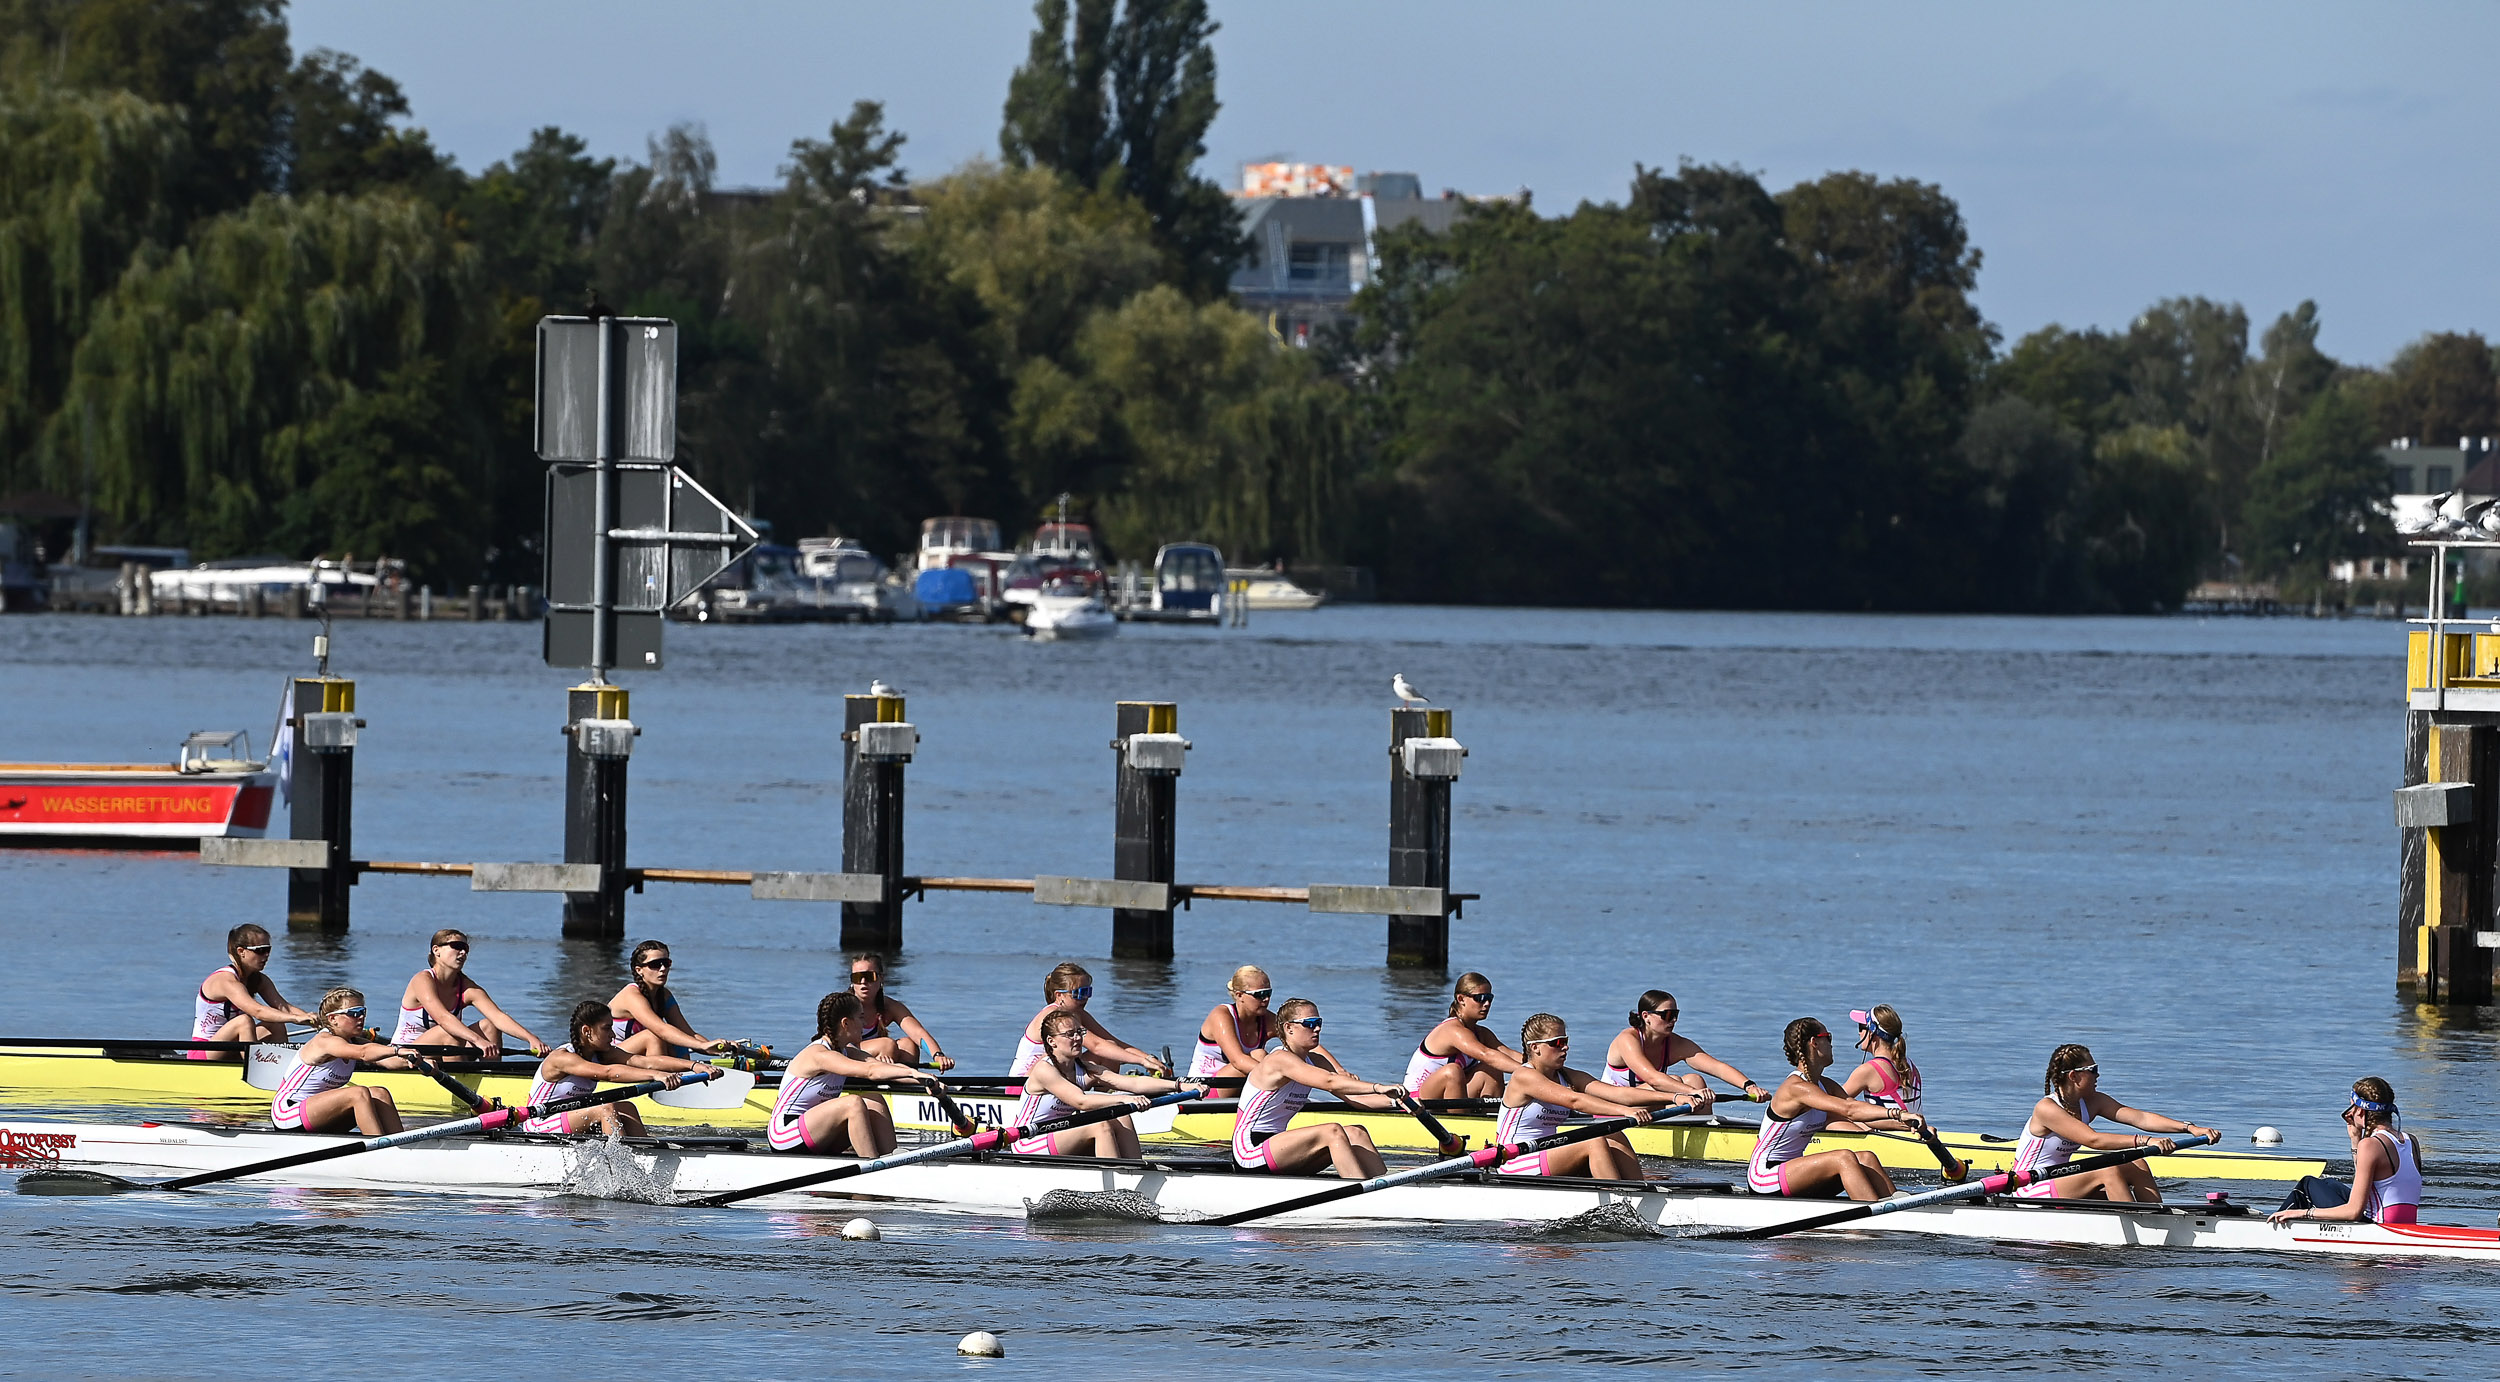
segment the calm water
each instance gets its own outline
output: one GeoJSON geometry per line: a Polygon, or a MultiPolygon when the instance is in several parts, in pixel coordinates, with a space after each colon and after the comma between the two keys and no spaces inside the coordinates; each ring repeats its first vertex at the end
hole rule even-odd
{"type": "MultiPolygon", "coordinates": [[[[1455,886],[1484,895],[1454,927],[1454,965],[1493,975],[1502,1028],[1541,1008],[1565,1015],[1591,1061],[1641,988],[1675,990],[1690,1034],[1753,1075],[1777,1076],[1781,1025],[1886,1000],[1902,1008],[1940,1121],[2011,1133],[2056,1042],[2090,1042],[2116,1095],[2230,1131],[2279,1125],[2291,1150],[2339,1155],[2341,1089],[2363,1072],[2390,1077],[2431,1149],[2438,1217],[2485,1223],[2500,1200],[2500,1144],[2488,1094],[2492,1031],[2400,1005],[2391,984],[2402,644],[2392,624],[1615,614],[1366,607],[1261,617],[1249,631],[1128,629],[1105,646],[1035,646],[984,628],[671,628],[670,669],[634,678],[633,857],[647,867],[836,868],[840,695],[880,676],[905,688],[924,741],[910,774],[909,867],[927,874],[1109,873],[1112,701],[1174,699],[1195,748],[1181,783],[1180,873],[1191,882],[1300,884],[1383,880],[1387,680],[1400,671],[1454,711],[1471,756],[1457,791],[1455,886]]],[[[2174,1369],[2268,1375],[2307,1364],[2333,1339],[2340,1373],[2485,1374],[2499,1292],[2486,1272],[1900,1242],[1676,1244],[1471,1235],[1328,1236],[896,1219],[879,1246],[822,1236],[831,1221],[566,1200],[519,1206],[238,1191],[181,1203],[0,1198],[13,1342],[0,1371],[203,1376],[261,1372],[268,1339],[355,1335],[358,1361],[408,1366],[480,1332],[517,1350],[664,1349],[729,1376],[781,1375],[828,1359],[903,1375],[953,1368],[952,1339],[977,1326],[1005,1336],[1015,1370],[1522,1374],[1574,1363],[1662,1363],[1710,1373],[2174,1369]]],[[[1325,1007],[1332,1050],[1389,1078],[1446,1001],[1446,980],[1383,970],[1381,921],[1211,901],[1180,917],[1177,963],[1109,962],[1107,914],[944,894],[911,910],[894,984],[969,1068],[1001,1068],[1051,963],[1074,956],[1097,973],[1096,1011],[1132,1043],[1179,1048],[1244,960],[1325,1007]]],[[[523,626],[341,624],[335,670],[359,680],[358,853],[455,861],[559,858],[562,686],[523,626]]],[[[0,854],[0,930],[18,955],[4,1026],[17,1034],[178,1035],[228,925],[282,917],[283,878],[162,855],[0,854]]],[[[190,729],[269,726],[282,673],[309,669],[305,624],[53,617],[0,620],[0,758],[163,759],[190,729]]],[[[443,923],[472,931],[474,974],[532,1027],[622,982],[622,947],[560,941],[555,900],[373,876],[343,938],[280,934],[273,973],[296,1000],[348,982],[387,1003],[443,923]]],[[[631,932],[671,941],[687,1011],[704,1030],[795,1046],[841,971],[833,909],[660,884],[632,901],[631,932]]]]}

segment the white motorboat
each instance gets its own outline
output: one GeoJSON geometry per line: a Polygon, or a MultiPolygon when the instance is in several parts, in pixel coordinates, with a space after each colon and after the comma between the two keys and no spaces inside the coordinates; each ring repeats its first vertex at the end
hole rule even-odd
{"type": "Polygon", "coordinates": [[[1081,640],[1108,637],[1117,632],[1118,620],[1101,595],[1061,586],[1045,586],[1036,593],[1024,623],[1026,633],[1040,640],[1081,640]]]}
{"type": "Polygon", "coordinates": [[[1328,599],[1326,593],[1307,590],[1272,569],[1259,568],[1247,570],[1229,570],[1226,575],[1239,584],[1239,597],[1250,611],[1291,611],[1316,609],[1328,599]]]}
{"type": "MultiPolygon", "coordinates": [[[[668,1202],[760,1186],[851,1160],[766,1153],[740,1137],[645,1138],[630,1142],[518,1136],[454,1138],[358,1154],[246,1178],[233,1184],[526,1197],[624,1186],[638,1197],[668,1202]]],[[[1897,1233],[2081,1246],[2259,1251],[2337,1257],[2437,1257],[2500,1261],[2500,1230],[2456,1226],[2298,1221],[2277,1227],[2248,1206],[2218,1202],[2154,1205],[1992,1198],[1907,1208],[1828,1231],[1855,1234],[1897,1233]]],[[[768,1209],[837,1208],[868,1202],[925,1212],[1022,1216],[1052,1193],[1117,1196],[1124,1207],[1180,1223],[1244,1211],[1344,1184],[1332,1178],[1239,1172],[1220,1154],[1111,1160],[984,1153],[892,1167],[809,1189],[773,1193],[740,1203],[768,1209]]],[[[1603,1211],[1610,1219],[1672,1232],[1762,1229],[1827,1213],[1842,1204],[1749,1194],[1738,1185],[1593,1181],[1469,1174],[1378,1190],[1262,1220],[1262,1225],[1509,1225],[1560,1222],[1603,1211]]],[[[0,1122],[0,1163],[17,1169],[76,1168],[126,1176],[166,1176],[227,1169],[359,1140],[182,1123],[124,1125],[15,1120],[0,1122]]]]}

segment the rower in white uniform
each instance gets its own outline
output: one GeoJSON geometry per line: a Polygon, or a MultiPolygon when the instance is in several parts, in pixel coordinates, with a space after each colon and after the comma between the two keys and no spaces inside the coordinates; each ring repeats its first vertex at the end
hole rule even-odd
{"type": "Polygon", "coordinates": [[[1487,1025],[1495,997],[1488,977],[1472,971],[1458,977],[1447,1017],[1428,1032],[1410,1057],[1404,1087],[1420,1099],[1489,1098],[1501,1092],[1504,1075],[1522,1067],[1524,1054],[1505,1045],[1487,1025]]]}
{"type": "Polygon", "coordinates": [[[956,1063],[945,1053],[934,1036],[907,1005],[885,989],[883,959],[872,951],[852,954],[847,967],[850,990],[862,1006],[860,1048],[872,1058],[891,1060],[904,1065],[917,1065],[925,1048],[928,1063],[940,1072],[952,1070],[956,1063]]]}
{"type": "MultiPolygon", "coordinates": [[[[591,1093],[601,1082],[624,1084],[639,1083],[659,1074],[666,1089],[678,1089],[681,1075],[696,1068],[692,1061],[667,1055],[630,1053],[615,1045],[611,1008],[605,1000],[585,1000],[575,1006],[569,1021],[573,1040],[546,1053],[539,1066],[527,1101],[531,1106],[591,1093]]],[[[624,1136],[643,1136],[645,1127],[635,1103],[631,1100],[526,1119],[522,1129],[536,1133],[613,1133],[624,1136]]]]}
{"type": "Polygon", "coordinates": [[[1359,1107],[1390,1110],[1402,1085],[1370,1083],[1348,1074],[1320,1045],[1322,1017],[1313,1000],[1291,998],[1275,1013],[1283,1032],[1283,1045],[1256,1058],[1243,1080],[1231,1149],[1237,1167],[1302,1174],[1327,1166],[1342,1178],[1363,1179],[1383,1174],[1385,1166],[1365,1127],[1329,1121],[1290,1126],[1314,1090],[1326,1090],[1359,1107]]]}
{"type": "Polygon", "coordinates": [[[1654,988],[1643,993],[1628,1017],[1628,1026],[1615,1036],[1606,1053],[1605,1083],[1622,1087],[1642,1086],[1672,1093],[1706,1094],[1708,1086],[1700,1075],[1712,1075],[1741,1090],[1747,1099],[1759,1101],[1769,1092],[1674,1029],[1681,1010],[1673,994],[1654,988]],[[1670,1070],[1680,1062],[1699,1074],[1677,1075],[1670,1070]]]}
{"type": "Polygon", "coordinates": [[[1234,971],[1228,982],[1228,1001],[1211,1009],[1202,1022],[1188,1072],[1194,1078],[1243,1075],[1262,1059],[1269,1043],[1279,1036],[1276,1014],[1268,1007],[1273,991],[1270,976],[1254,965],[1243,965],[1234,971]]]}
{"type": "Polygon", "coordinates": [[[404,1127],[389,1089],[352,1083],[356,1062],[378,1062],[398,1056],[406,1048],[363,1041],[368,1010],[362,992],[338,987],[322,998],[314,1023],[316,1031],[297,1052],[298,1064],[283,1076],[272,1102],[272,1122],[281,1129],[311,1132],[337,1132],[351,1129],[367,1136],[396,1134],[404,1127]]]}
{"type": "MultiPolygon", "coordinates": [[[[1528,1018],[1520,1033],[1524,1058],[1503,1089],[1495,1140],[1504,1144],[1539,1140],[1560,1130],[1565,1123],[1632,1117],[1645,1124],[1657,1107],[1694,1102],[1707,1113],[1709,1094],[1615,1086],[1566,1065],[1570,1042],[1562,1018],[1540,1012],[1528,1018]]],[[[1626,1135],[1620,1133],[1511,1158],[1496,1168],[1500,1174],[1548,1176],[1584,1175],[1608,1180],[1642,1180],[1646,1175],[1626,1135]]]]}
{"type": "Polygon", "coordinates": [[[500,1059],[502,1035],[518,1037],[533,1054],[544,1055],[544,1044],[502,1009],[465,971],[470,949],[469,937],[455,927],[434,932],[429,948],[429,966],[412,976],[404,990],[393,1040],[403,1045],[440,1046],[462,1043],[475,1047],[484,1059],[500,1059]],[[465,1021],[464,1013],[473,1006],[481,1016],[473,1026],[465,1021]]]}
{"type": "Polygon", "coordinates": [[[2305,1175],[2269,1220],[2277,1225],[2299,1220],[2416,1224],[2423,1191],[2420,1144],[2412,1135],[2403,1132],[2395,1094],[2386,1079],[2367,1077],[2354,1082],[2351,1103],[2340,1114],[2352,1149],[2354,1176],[2350,1183],[2305,1175]],[[2367,1187],[2361,1195],[2353,1195],[2353,1186],[2367,1187]]]}
{"type": "Polygon", "coordinates": [[[630,981],[609,1000],[614,1042],[629,1054],[656,1054],[686,1058],[697,1052],[720,1054],[734,1049],[734,1042],[706,1037],[691,1029],[671,985],[674,959],[669,946],[655,939],[637,943],[629,957],[630,981]]]}
{"type": "MultiPolygon", "coordinates": [[[[287,1023],[314,1025],[315,1015],[286,1002],[266,972],[272,951],[270,932],[258,925],[246,923],[230,929],[226,945],[229,962],[203,979],[195,999],[194,1040],[225,1042],[287,1042],[287,1023]]],[[[239,1059],[239,1055],[195,1050],[187,1053],[192,1060],[239,1059]]]]}
{"type": "MultiPolygon", "coordinates": [[[[2014,1169],[2024,1171],[2064,1165],[2077,1150],[2114,1151],[2151,1146],[2164,1155],[2176,1150],[2170,1138],[2095,1132],[2089,1124],[2103,1118],[2153,1134],[2186,1133],[2211,1138],[2219,1135],[2212,1129],[2127,1106],[2097,1089],[2098,1066],[2088,1048],[2069,1042],[2054,1049],[2044,1077],[2044,1095],[2034,1106],[2015,1154],[2014,1169]]],[[[2139,1160],[2076,1175],[2043,1181],[2013,1192],[2027,1198],[2106,1199],[2159,1203],[2160,1191],[2149,1169],[2139,1160]]]]}
{"type": "Polygon", "coordinates": [[[1831,1032],[1817,1019],[1801,1016],[1784,1029],[1782,1050],[1794,1069],[1769,1096],[1748,1168],[1747,1184],[1755,1193],[1805,1198],[1845,1194],[1852,1200],[1869,1201],[1889,1197],[1895,1190],[1876,1153],[1846,1148],[1810,1153],[1806,1150],[1814,1137],[1836,1118],[1865,1128],[1912,1129],[1925,1125],[1922,1116],[1847,1097],[1839,1084],[1823,1075],[1834,1059],[1831,1032]]]}
{"type": "MultiPolygon", "coordinates": [[[[1022,1127],[1077,1111],[1126,1106],[1143,1109],[1155,1096],[1187,1089],[1203,1095],[1204,1084],[1121,1074],[1116,1061],[1093,1053],[1082,1013],[1065,1009],[1046,1012],[1040,1017],[1042,1056],[1023,1072],[1025,1092],[1014,1123],[1022,1127]]],[[[1108,1121],[1016,1140],[1012,1149],[1019,1154],[1056,1156],[1089,1155],[1132,1159],[1140,1155],[1140,1142],[1130,1117],[1122,1116],[1108,1121]]]]}
{"type": "Polygon", "coordinates": [[[1008,1072],[1011,1077],[1020,1077],[1045,1054],[1043,1027],[1045,1020],[1057,1012],[1076,1017],[1084,1034],[1083,1043],[1087,1056],[1115,1068],[1124,1063],[1134,1063],[1168,1074],[1161,1059],[1119,1041],[1086,1008],[1093,994],[1092,977],[1084,967],[1071,961],[1056,966],[1045,978],[1045,1007],[1034,1015],[1021,1036],[1008,1072]]]}
{"type": "Polygon", "coordinates": [[[893,1151],[896,1142],[891,1111],[882,1099],[843,1092],[850,1079],[918,1082],[934,1090],[936,1079],[894,1061],[868,1056],[860,1044],[868,1017],[856,993],[847,990],[826,994],[817,1007],[817,1036],[788,1062],[768,1125],[768,1143],[775,1151],[877,1157],[893,1151]]]}

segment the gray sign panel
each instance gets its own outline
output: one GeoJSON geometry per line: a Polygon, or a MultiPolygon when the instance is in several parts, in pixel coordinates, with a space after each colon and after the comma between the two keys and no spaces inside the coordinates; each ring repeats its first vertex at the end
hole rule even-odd
{"type": "Polygon", "coordinates": [[[614,318],[604,322],[587,318],[550,316],[538,324],[536,398],[536,447],[540,458],[552,461],[596,460],[599,335],[602,329],[612,330],[611,359],[615,397],[611,442],[614,459],[668,462],[674,458],[677,367],[677,325],[665,319],[614,318]]]}
{"type": "Polygon", "coordinates": [[[548,467],[545,584],[549,610],[544,629],[544,656],[549,666],[590,667],[595,568],[603,547],[614,549],[615,575],[612,590],[614,667],[658,667],[661,663],[661,611],[696,592],[754,544],[756,532],[693,479],[674,467],[633,461],[615,466],[615,523],[604,545],[595,524],[597,468],[563,463],[548,467]]]}

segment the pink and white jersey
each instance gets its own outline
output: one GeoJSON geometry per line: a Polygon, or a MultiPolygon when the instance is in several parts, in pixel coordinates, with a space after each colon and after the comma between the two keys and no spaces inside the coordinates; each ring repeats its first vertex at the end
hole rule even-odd
{"type": "MultiPolygon", "coordinates": [[[[1080,1111],[1036,1085],[1026,1085],[1014,1125],[1021,1127],[1080,1111]]],[[[1011,1145],[1014,1152],[1031,1155],[1056,1155],[1055,1134],[1020,1138],[1011,1145]]],[[[1090,1091],[1096,1088],[1096,1078],[1093,1071],[1081,1067],[1071,1079],[1079,1088],[1090,1091]]]]}
{"type": "Polygon", "coordinates": [[[1275,1170],[1264,1142],[1287,1127],[1308,1101],[1313,1089],[1290,1079],[1275,1090],[1257,1090],[1245,1085],[1236,1113],[1232,1149],[1233,1162],[1245,1169],[1275,1170]]]}
{"type": "MultiPolygon", "coordinates": [[[[1605,1084],[1621,1087],[1635,1087],[1638,1083],[1630,1067],[1614,1065],[1610,1060],[1600,1077],[1605,1084]]],[[[1667,1058],[1671,1054],[1672,1036],[1660,1044],[1655,1057],[1650,1058],[1653,1067],[1664,1071],[1670,1062],[1667,1058]]],[[[1646,1057],[1650,1056],[1650,1048],[1644,1041],[1641,1045],[1642,1054],[1646,1057]]]]}
{"type": "MultiPolygon", "coordinates": [[[[406,1045],[420,1042],[425,1032],[433,1028],[435,1024],[431,1013],[421,1005],[413,1009],[405,1007],[399,1010],[399,1020],[392,1039],[394,1045],[406,1045]]],[[[464,1014],[470,1005],[467,996],[471,988],[463,978],[455,989],[453,998],[448,1005],[456,1016],[464,1014]]],[[[426,976],[430,971],[420,971],[418,976],[426,976]]]]}
{"type": "Polygon", "coordinates": [[[1916,1065],[1902,1064],[1898,1066],[1890,1057],[1870,1056],[1867,1064],[1875,1069],[1878,1083],[1865,1101],[1910,1113],[1922,1113],[1923,1081],[1916,1065]]]}
{"type": "MultiPolygon", "coordinates": [[[[1515,1107],[1504,1101],[1497,1123],[1495,1141],[1500,1144],[1535,1141],[1551,1135],[1574,1117],[1574,1111],[1566,1107],[1532,1099],[1515,1107]]],[[[1505,1160],[1497,1169],[1502,1175],[1546,1175],[1546,1153],[1535,1152],[1505,1160]]]]}
{"type": "MultiPolygon", "coordinates": [[[[193,1036],[195,1040],[213,1040],[224,1026],[242,1013],[226,1000],[212,1000],[204,993],[207,983],[222,974],[239,972],[234,965],[229,964],[207,975],[195,997],[195,1020],[193,1036]]],[[[214,1058],[215,1052],[192,1051],[187,1053],[190,1059],[203,1060],[214,1058]]]]}
{"type": "MultiPolygon", "coordinates": [[[[1261,1053],[1275,1036],[1273,1017],[1263,1013],[1253,1034],[1245,1034],[1241,1029],[1238,1010],[1228,1003],[1221,1011],[1232,1025],[1236,1039],[1247,1054],[1255,1056],[1261,1053]]],[[[1188,1073],[1195,1078],[1214,1075],[1229,1063],[1221,1044],[1209,1040],[1203,1034],[1197,1039],[1188,1073]]]]}
{"type": "Polygon", "coordinates": [[[1809,1107],[1786,1119],[1776,1118],[1767,1108],[1761,1119],[1754,1151],[1748,1166],[1748,1185],[1755,1193],[1782,1195],[1789,1194],[1781,1165],[1804,1154],[1811,1141],[1829,1123],[1831,1115],[1821,1110],[1809,1107]]]}
{"type": "MultiPolygon", "coordinates": [[[[2028,1119],[2023,1136],[2017,1146],[2012,1168],[2016,1172],[2036,1171],[2066,1164],[2081,1144],[2062,1136],[2049,1132],[2033,1133],[2028,1119]]],[[[2015,1196],[2030,1198],[2054,1198],[2054,1183],[2045,1181],[2012,1191],[2015,1196]]],[[[2087,1103],[2084,1107],[2070,1111],[2088,1127],[2095,1117],[2087,1103]]]]}
{"type": "MultiPolygon", "coordinates": [[[[532,1086],[527,1102],[533,1106],[556,1100],[567,1099],[591,1092],[600,1083],[596,1076],[568,1075],[551,1081],[545,1076],[546,1063],[542,1061],[539,1073],[532,1086]]],[[[524,1131],[536,1133],[570,1133],[569,1112],[528,1118],[522,1125],[524,1131]]],[[[569,1043],[556,1049],[562,1052],[575,1052],[574,1044],[569,1043]]]]}
{"type": "MultiPolygon", "coordinates": [[[[1032,1036],[1020,1036],[1008,1072],[1011,1077],[1021,1077],[1038,1061],[1046,1057],[1047,1051],[1044,1043],[1032,1036]]],[[[1037,1031],[1042,1018],[1048,1014],[1050,1007],[1045,1007],[1028,1025],[1027,1032],[1037,1031]]]]}
{"type": "MultiPolygon", "coordinates": [[[[840,1095],[847,1078],[839,1073],[821,1072],[795,1081],[785,1077],[768,1123],[768,1143],[775,1151],[824,1151],[807,1140],[804,1115],[811,1109],[840,1095]]],[[[833,1049],[830,1039],[820,1037],[810,1044],[833,1049]]]]}
{"type": "Polygon", "coordinates": [[[1411,1093],[1419,1093],[1423,1084],[1434,1072],[1455,1062],[1464,1070],[1478,1063],[1472,1058],[1460,1053],[1437,1055],[1428,1051],[1429,1033],[1410,1057],[1404,1081],[1406,1089],[1411,1093]]]}
{"type": "Polygon", "coordinates": [[[2381,1140],[2394,1157],[2394,1166],[2388,1175],[2372,1183],[2363,1195],[2362,1218],[2377,1223],[2411,1224],[2418,1221],[2418,1207],[2422,1197],[2422,1180],[2416,1157],[2416,1140],[2382,1128],[2373,1130],[2372,1136],[2381,1140]]]}
{"type": "Polygon", "coordinates": [[[272,1121],[281,1129],[304,1130],[304,1103],[315,1096],[346,1085],[353,1072],[355,1063],[351,1058],[341,1057],[316,1062],[300,1063],[283,1077],[272,1103],[272,1121]]]}

